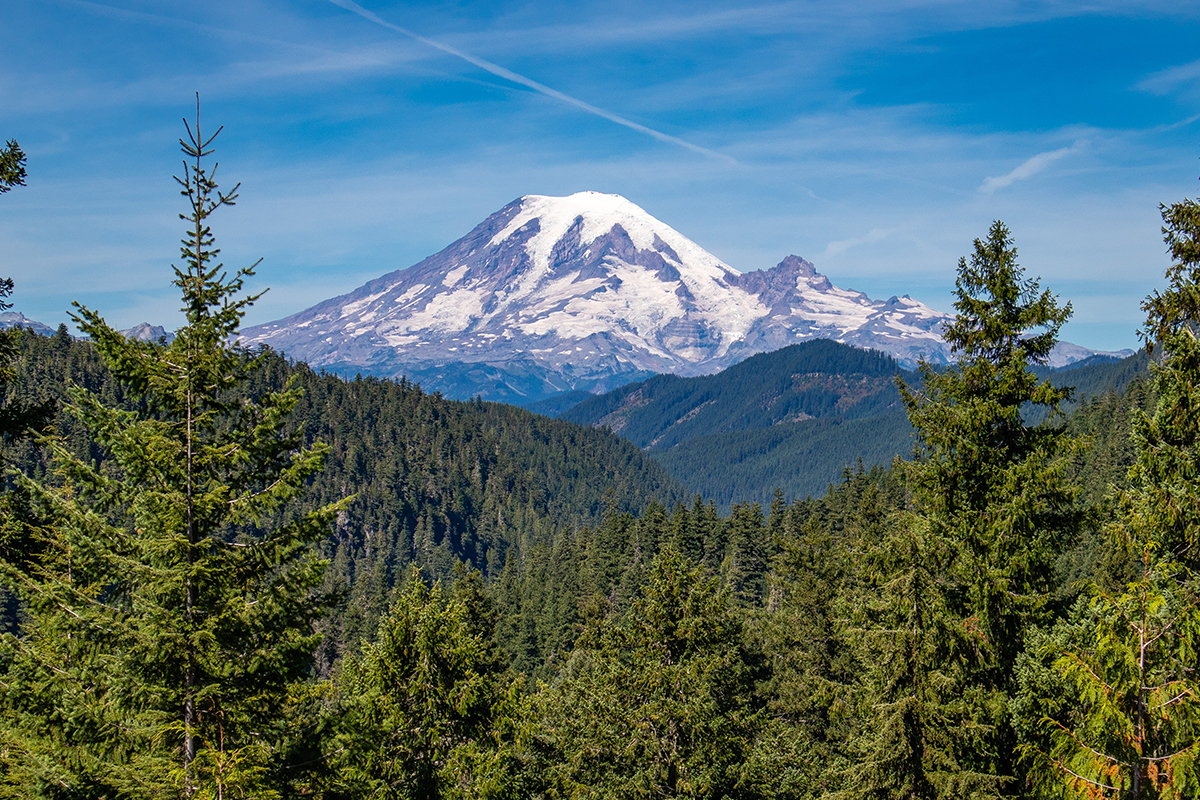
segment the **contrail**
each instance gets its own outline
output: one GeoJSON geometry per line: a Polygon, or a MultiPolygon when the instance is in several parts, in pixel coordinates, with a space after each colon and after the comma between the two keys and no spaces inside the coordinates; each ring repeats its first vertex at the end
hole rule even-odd
{"type": "Polygon", "coordinates": [[[432,40],[385,20],[351,0],[331,0],[329,1],[376,24],[399,33],[436,49],[464,60],[492,74],[531,89],[544,95],[558,100],[615,123],[648,135],[660,141],[677,145],[706,156],[732,163],[737,161],[726,155],[691,143],[640,124],[566,94],[500,66],[445,44],[432,40]]]}

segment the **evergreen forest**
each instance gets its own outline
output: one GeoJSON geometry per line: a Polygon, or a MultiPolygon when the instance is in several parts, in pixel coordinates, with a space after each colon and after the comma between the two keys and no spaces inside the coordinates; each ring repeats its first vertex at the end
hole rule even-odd
{"type": "MultiPolygon", "coordinates": [[[[789,499],[823,494],[844,468],[860,462],[867,467],[890,465],[894,457],[910,455],[914,431],[897,390],[897,381],[917,386],[922,377],[901,368],[889,355],[819,338],[758,355],[714,375],[686,378],[665,374],[594,396],[569,393],[557,402],[575,403],[564,411],[546,401],[529,407],[583,424],[607,427],[641,447],[689,489],[715,501],[725,515],[737,501],[770,505],[777,488],[789,499]]],[[[1058,370],[1034,363],[1030,370],[1054,385],[1074,388],[1059,410],[1066,412],[1091,398],[1122,390],[1134,379],[1145,376],[1149,360],[1144,352],[1125,359],[1096,356],[1058,370]]],[[[1045,421],[1047,409],[1031,403],[1022,408],[1026,422],[1045,421]]]]}
{"type": "MultiPolygon", "coordinates": [[[[1144,300],[1146,355],[1115,382],[1080,367],[1078,392],[1043,367],[1071,308],[1021,270],[1011,231],[997,221],[958,264],[954,323],[944,332],[959,361],[894,379],[885,358],[863,352],[859,372],[883,372],[885,383],[855,397],[866,406],[895,404],[915,437],[909,457],[848,467],[821,497],[693,496],[637,445],[611,432],[498,404],[448,401],[407,382],[331,376],[236,342],[254,267],[227,269],[219,260],[210,218],[236,204],[239,187],[221,191],[209,166],[216,134],[202,135],[198,117],[183,140],[184,237],[173,277],[187,321],[169,342],[126,339],[96,310],[76,305],[75,320],[88,339],[11,330],[0,335],[0,430],[6,477],[0,500],[0,797],[45,798],[922,798],[1192,798],[1200,796],[1200,464],[1200,204],[1188,199],[1161,208],[1171,263],[1164,288],[1144,300]]],[[[23,185],[25,156],[13,141],[0,154],[0,189],[23,185]]],[[[780,387],[779,420],[795,417],[821,396],[780,387]]]]}

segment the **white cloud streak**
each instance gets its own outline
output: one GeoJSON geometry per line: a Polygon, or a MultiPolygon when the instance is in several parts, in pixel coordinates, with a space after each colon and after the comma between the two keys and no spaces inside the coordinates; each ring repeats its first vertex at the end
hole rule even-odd
{"type": "Polygon", "coordinates": [[[1200,59],[1189,63],[1169,68],[1149,75],[1138,84],[1137,88],[1161,96],[1171,94],[1178,91],[1200,85],[1200,59]]]}
{"type": "Polygon", "coordinates": [[[477,57],[453,47],[427,38],[385,20],[351,0],[329,0],[334,4],[360,16],[369,21],[463,60],[492,74],[617,124],[650,136],[656,140],[676,145],[706,156],[732,163],[737,162],[728,156],[645,126],[571,96],[493,63],[477,57]]]}
{"type": "Polygon", "coordinates": [[[874,243],[884,240],[894,233],[897,229],[873,229],[864,236],[829,242],[820,257],[825,258],[835,257],[844,253],[850,249],[861,245],[874,243]]]}
{"type": "Polygon", "coordinates": [[[1071,146],[1052,151],[1040,153],[1028,159],[1010,172],[1001,176],[987,177],[979,187],[978,191],[989,195],[998,189],[1007,187],[1019,180],[1025,180],[1043,171],[1051,164],[1078,149],[1079,142],[1071,146]]]}

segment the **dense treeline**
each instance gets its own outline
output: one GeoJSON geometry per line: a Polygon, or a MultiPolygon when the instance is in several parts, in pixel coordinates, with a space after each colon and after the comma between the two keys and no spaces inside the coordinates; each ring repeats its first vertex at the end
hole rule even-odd
{"type": "Polygon", "coordinates": [[[779,424],[766,428],[695,437],[664,451],[654,451],[650,454],[669,471],[695,491],[715,501],[724,513],[728,513],[733,503],[745,500],[768,504],[775,490],[780,488],[788,499],[822,495],[841,471],[861,461],[868,466],[889,465],[896,456],[911,453],[914,430],[902,410],[860,419],[826,418],[779,424]]]}
{"type": "MultiPolygon", "coordinates": [[[[323,470],[309,478],[307,496],[288,513],[298,513],[347,497],[353,497],[321,551],[332,562],[328,581],[349,594],[344,605],[327,623],[323,662],[327,669],[346,647],[356,647],[364,631],[373,630],[389,593],[410,564],[417,564],[433,579],[449,576],[455,563],[464,562],[494,580],[510,559],[517,565],[564,533],[598,521],[609,506],[624,512],[640,510],[652,499],[669,504],[683,498],[683,489],[635,447],[607,432],[540,417],[505,404],[448,401],[408,383],[362,377],[351,380],[321,374],[269,353],[236,392],[237,397],[256,398],[290,384],[302,391],[284,431],[302,431],[305,443],[323,442],[330,448],[323,470]]],[[[13,400],[28,404],[65,403],[72,383],[95,394],[100,402],[118,408],[139,408],[126,386],[115,380],[90,342],[72,340],[64,326],[52,338],[25,331],[14,333],[13,400]]],[[[56,414],[53,422],[66,447],[80,458],[100,463],[107,455],[71,414],[56,414]]],[[[33,441],[25,438],[6,447],[8,463],[40,481],[51,467],[48,454],[33,441]]]]}
{"type": "Polygon", "coordinates": [[[250,797],[405,798],[630,797],[847,798],[1186,798],[1200,793],[1200,687],[1194,667],[1200,627],[1200,344],[1200,204],[1188,201],[1163,209],[1173,263],[1167,289],[1147,299],[1147,337],[1163,349],[1150,379],[1084,403],[1068,423],[1060,415],[1072,392],[1037,375],[1071,309],[1021,273],[1009,233],[999,221],[959,266],[955,322],[944,334],[960,360],[898,389],[920,449],[891,468],[850,469],[823,499],[735,503],[724,517],[711,500],[652,502],[633,514],[657,473],[605,435],[478,403],[451,404],[402,383],[334,379],[229,344],[247,305],[241,269],[230,278],[215,258],[207,217],[237,196],[220,193],[202,163],[212,148],[195,123],[184,144],[189,227],[175,275],[188,320],[171,343],[129,341],[85,307],[77,315],[95,346],[5,333],[0,383],[32,396],[6,395],[0,422],[6,456],[25,465],[4,493],[0,574],[17,598],[11,627],[0,635],[0,796],[71,798],[250,797]],[[50,365],[74,378],[52,435],[26,440],[43,415],[35,376],[50,365]],[[14,384],[17,337],[29,353],[14,384]]]}
{"type": "Polygon", "coordinates": [[[697,436],[762,428],[782,423],[831,416],[854,420],[901,408],[893,377],[900,374],[912,377],[885,353],[860,349],[829,340],[818,339],[755,355],[714,375],[688,378],[662,374],[581,402],[564,413],[562,418],[586,424],[607,426],[641,447],[664,451],[697,436]]]}
{"type": "MultiPolygon", "coordinates": [[[[919,377],[903,370],[889,356],[826,340],[815,340],[755,356],[717,375],[694,378],[659,376],[578,403],[563,414],[563,418],[587,424],[607,426],[641,446],[689,489],[713,500],[724,514],[738,501],[769,503],[777,487],[790,499],[822,494],[843,470],[861,460],[868,466],[890,464],[894,457],[910,455],[913,432],[894,382],[897,376],[913,385],[919,377]]],[[[1120,390],[1147,370],[1148,358],[1144,353],[1123,360],[1097,359],[1060,370],[1032,364],[1033,373],[1057,386],[1073,386],[1076,395],[1063,401],[1064,411],[1107,391],[1120,390]]],[[[1045,410],[1028,403],[1022,411],[1028,423],[1043,422],[1045,410]]]]}

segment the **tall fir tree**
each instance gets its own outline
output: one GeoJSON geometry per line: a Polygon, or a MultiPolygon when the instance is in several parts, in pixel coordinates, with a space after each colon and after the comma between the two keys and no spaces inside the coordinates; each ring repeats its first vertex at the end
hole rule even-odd
{"type": "Polygon", "coordinates": [[[1200,572],[1200,493],[1197,486],[1200,473],[1200,343],[1196,342],[1200,331],[1200,203],[1187,199],[1161,208],[1164,223],[1163,234],[1173,262],[1166,272],[1168,288],[1152,293],[1142,305],[1148,317],[1143,333],[1148,350],[1160,345],[1162,352],[1161,362],[1152,366],[1154,386],[1159,399],[1153,417],[1139,411],[1134,415],[1133,438],[1139,458],[1130,472],[1131,491],[1126,500],[1130,520],[1140,520],[1161,549],[1161,555],[1172,557],[1191,570],[1200,572]]]}
{"type": "Polygon", "coordinates": [[[206,162],[217,134],[201,134],[198,101],[195,127],[186,124],[184,175],[176,178],[188,205],[182,267],[173,268],[187,321],[171,343],[128,341],[92,310],[78,306],[77,324],[90,337],[106,366],[140,401],[131,412],[105,406],[96,395],[75,387],[68,408],[107,455],[102,467],[74,456],[63,443],[45,442],[57,462],[54,479],[41,485],[26,481],[42,521],[30,531],[41,539],[46,555],[36,566],[5,564],[6,573],[22,592],[31,616],[22,633],[3,637],[6,694],[22,751],[20,774],[9,777],[24,795],[143,797],[272,797],[281,789],[282,709],[312,661],[314,621],[326,607],[317,593],[325,569],[312,544],[329,529],[341,503],[300,515],[291,506],[324,460],[324,446],[300,447],[299,434],[284,435],[284,426],[300,395],[294,386],[253,400],[233,396],[267,357],[232,344],[245,310],[258,296],[241,294],[253,267],[228,275],[217,259],[208,218],[220,207],[234,205],[237,189],[222,194],[206,162]]]}
{"type": "MultiPolygon", "coordinates": [[[[1080,516],[1064,474],[1066,458],[1078,445],[1055,421],[1060,405],[1071,393],[1037,377],[1032,368],[1045,363],[1071,310],[1022,273],[1008,228],[997,220],[985,240],[975,240],[972,258],[959,261],[955,295],[956,319],[943,334],[959,361],[942,372],[922,363],[920,388],[900,384],[902,397],[922,448],[921,458],[902,464],[909,482],[915,519],[902,522],[903,536],[922,538],[919,549],[946,553],[943,574],[938,575],[941,611],[964,633],[952,651],[933,653],[909,647],[914,655],[925,652],[926,667],[955,682],[954,695],[971,703],[955,717],[933,717],[933,725],[969,726],[982,733],[970,747],[957,751],[955,769],[973,777],[978,797],[1023,793],[1024,781],[1015,762],[1016,740],[1007,704],[1014,682],[1014,665],[1028,627],[1044,619],[1053,590],[1055,553],[1077,532],[1080,516]],[[1035,426],[1025,424],[1023,409],[1042,408],[1052,422],[1035,426]]],[[[939,623],[923,614],[919,630],[933,630],[939,623]]],[[[887,726],[867,726],[883,736],[887,726]]]]}
{"type": "Polygon", "coordinates": [[[958,667],[968,633],[947,607],[950,597],[945,574],[951,554],[945,540],[929,534],[927,521],[909,514],[882,543],[870,548],[878,589],[867,603],[865,625],[857,632],[860,659],[867,667],[863,682],[870,718],[850,744],[855,761],[841,778],[843,797],[877,800],[946,800],[997,796],[1004,779],[989,769],[979,769],[972,755],[985,748],[992,727],[978,722],[971,706],[979,694],[964,686],[958,667]]]}

